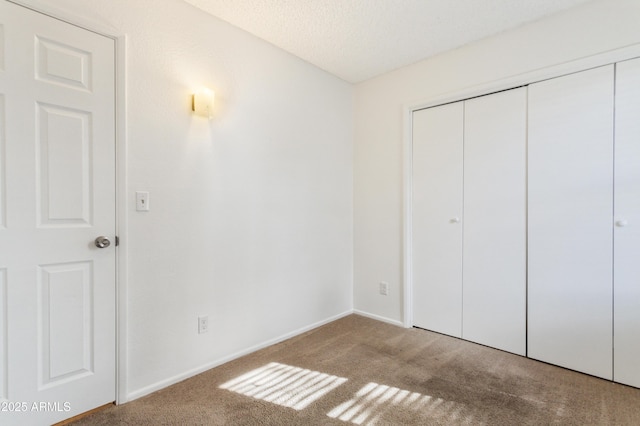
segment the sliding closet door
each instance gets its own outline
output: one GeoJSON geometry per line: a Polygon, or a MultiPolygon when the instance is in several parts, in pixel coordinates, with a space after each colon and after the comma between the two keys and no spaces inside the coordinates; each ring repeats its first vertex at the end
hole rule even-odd
{"type": "Polygon", "coordinates": [[[464,116],[464,185],[463,302],[463,338],[472,341],[522,355],[526,353],[526,105],[526,88],[519,88],[466,101],[464,116]]]}
{"type": "Polygon", "coordinates": [[[614,266],[614,381],[640,387],[640,58],[617,64],[616,71],[615,193],[614,266]]]}
{"type": "Polygon", "coordinates": [[[462,219],[463,157],[463,102],[418,111],[413,113],[413,231],[412,235],[413,247],[413,301],[414,325],[461,338],[462,294],[462,219]]]}
{"type": "Polygon", "coordinates": [[[528,275],[528,355],[533,358],[608,379],[612,378],[612,340],[613,148],[613,113],[614,83],[613,66],[607,66],[534,84],[529,87],[528,193],[529,253],[528,275]]]}

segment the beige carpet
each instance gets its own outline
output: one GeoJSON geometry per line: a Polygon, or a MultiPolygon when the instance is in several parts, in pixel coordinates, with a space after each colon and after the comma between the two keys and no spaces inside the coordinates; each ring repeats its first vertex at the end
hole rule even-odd
{"type": "Polygon", "coordinates": [[[78,425],[411,425],[640,425],[640,390],[574,372],[482,346],[419,329],[404,329],[356,315],[352,315],[211,370],[148,396],[120,406],[114,406],[78,421],[78,425]]]}

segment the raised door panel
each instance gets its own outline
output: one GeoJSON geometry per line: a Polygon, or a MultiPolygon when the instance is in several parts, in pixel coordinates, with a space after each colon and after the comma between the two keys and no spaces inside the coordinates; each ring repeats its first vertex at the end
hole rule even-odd
{"type": "Polygon", "coordinates": [[[528,355],[533,358],[608,379],[612,378],[612,265],[613,157],[613,113],[614,83],[613,66],[606,66],[530,85],[529,91],[528,194],[528,355]]]}
{"type": "Polygon", "coordinates": [[[413,116],[413,187],[412,196],[413,216],[412,248],[413,278],[413,309],[414,325],[423,328],[461,338],[462,306],[462,204],[463,172],[462,168],[463,142],[463,102],[416,111],[413,116]]]}
{"type": "Polygon", "coordinates": [[[526,353],[526,129],[527,92],[526,88],[519,88],[465,101],[464,124],[464,181],[463,272],[463,320],[462,337],[468,340],[522,355],[526,353]]]}
{"type": "Polygon", "coordinates": [[[92,90],[91,84],[92,70],[92,57],[91,52],[74,46],[41,36],[36,36],[36,58],[35,75],[38,80],[89,92],[92,90]]]}
{"type": "Polygon", "coordinates": [[[92,162],[91,113],[53,105],[39,104],[37,111],[37,134],[38,142],[36,146],[37,199],[38,203],[37,211],[38,227],[87,227],[92,225],[91,201],[93,198],[92,171],[92,162]]]}
{"type": "Polygon", "coordinates": [[[615,145],[615,193],[614,264],[614,381],[640,387],[640,224],[640,58],[616,64],[616,122],[615,145]]]}
{"type": "Polygon", "coordinates": [[[62,385],[66,382],[94,374],[94,355],[92,319],[94,315],[93,306],[93,283],[92,262],[85,262],[45,265],[38,267],[38,299],[39,334],[38,355],[39,387],[43,389],[62,385]]]}

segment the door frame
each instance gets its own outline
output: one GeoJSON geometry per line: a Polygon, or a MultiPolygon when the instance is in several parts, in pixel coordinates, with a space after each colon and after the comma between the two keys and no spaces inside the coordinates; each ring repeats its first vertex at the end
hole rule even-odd
{"type": "Polygon", "coordinates": [[[418,102],[403,104],[403,117],[402,190],[403,194],[402,225],[402,302],[402,323],[404,327],[409,328],[413,327],[413,279],[412,272],[413,268],[412,237],[413,229],[412,216],[413,164],[412,159],[413,131],[413,112],[427,108],[464,100],[527,85],[549,79],[627,60],[640,57],[640,43],[607,51],[583,58],[564,62],[532,71],[510,76],[487,83],[434,95],[418,102]]]}
{"type": "Polygon", "coordinates": [[[126,52],[127,36],[115,28],[111,27],[76,14],[69,10],[50,5],[45,5],[33,0],[7,0],[7,1],[114,40],[115,46],[114,62],[115,66],[115,140],[116,160],[115,164],[116,188],[116,197],[115,201],[116,213],[115,230],[119,240],[119,245],[115,247],[116,253],[116,283],[116,322],[115,326],[116,336],[116,372],[116,386],[114,398],[117,404],[128,402],[127,389],[127,239],[127,217],[128,201],[126,196],[127,190],[127,152],[126,99],[127,95],[126,86],[126,52]]]}

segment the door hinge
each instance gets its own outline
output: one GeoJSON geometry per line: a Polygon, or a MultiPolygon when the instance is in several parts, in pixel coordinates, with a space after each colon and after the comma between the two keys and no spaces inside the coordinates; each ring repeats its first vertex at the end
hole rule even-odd
{"type": "Polygon", "coordinates": [[[115,246],[119,246],[119,237],[117,236],[115,236],[115,246]]]}

